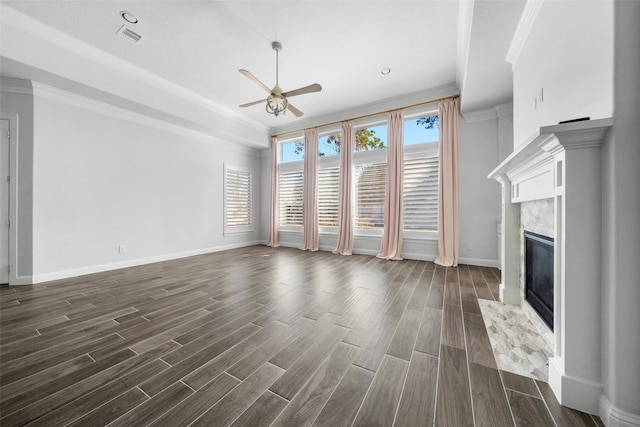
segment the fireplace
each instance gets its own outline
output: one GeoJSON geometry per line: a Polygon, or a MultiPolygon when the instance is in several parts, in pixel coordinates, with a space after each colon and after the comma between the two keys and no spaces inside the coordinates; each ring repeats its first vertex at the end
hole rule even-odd
{"type": "Polygon", "coordinates": [[[547,325],[553,330],[554,290],[554,239],[524,230],[525,254],[525,299],[530,305],[540,316],[547,325]]]}

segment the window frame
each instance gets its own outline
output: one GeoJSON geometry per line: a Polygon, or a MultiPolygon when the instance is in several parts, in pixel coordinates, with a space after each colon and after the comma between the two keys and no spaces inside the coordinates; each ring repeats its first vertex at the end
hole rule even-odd
{"type": "Polygon", "coordinates": [[[247,233],[253,233],[255,230],[255,199],[254,170],[248,167],[237,166],[225,163],[223,165],[223,235],[233,235],[247,233]],[[228,223],[228,198],[229,194],[228,183],[229,172],[237,172],[249,174],[249,208],[250,212],[248,216],[249,220],[249,224],[237,226],[229,226],[228,223]]]}

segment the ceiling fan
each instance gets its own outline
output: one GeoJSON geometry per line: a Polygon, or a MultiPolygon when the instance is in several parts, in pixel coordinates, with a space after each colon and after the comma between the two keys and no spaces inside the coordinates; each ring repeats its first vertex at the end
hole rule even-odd
{"type": "Polygon", "coordinates": [[[271,46],[276,53],[276,83],[274,87],[270,89],[247,70],[241,69],[238,71],[263,88],[270,95],[265,99],[240,105],[243,108],[266,102],[266,111],[271,114],[277,116],[285,114],[287,109],[293,113],[297,117],[301,117],[304,113],[296,108],[288,102],[288,97],[309,93],[322,91],[322,87],[317,83],[287,92],[283,92],[278,83],[278,54],[282,49],[281,43],[274,41],[271,46]]]}

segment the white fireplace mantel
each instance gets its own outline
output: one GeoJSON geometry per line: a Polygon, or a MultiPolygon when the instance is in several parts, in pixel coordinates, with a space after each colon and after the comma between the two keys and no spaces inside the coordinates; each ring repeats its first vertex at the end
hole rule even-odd
{"type": "Polygon", "coordinates": [[[519,272],[520,266],[520,245],[519,202],[553,198],[555,206],[554,299],[554,355],[549,361],[549,383],[561,404],[591,413],[597,413],[602,390],[600,358],[601,312],[602,183],[601,164],[601,147],[613,122],[610,118],[542,127],[488,175],[488,179],[496,179],[502,185],[501,257],[502,273],[500,296],[503,302],[515,305],[521,305],[519,272]]]}

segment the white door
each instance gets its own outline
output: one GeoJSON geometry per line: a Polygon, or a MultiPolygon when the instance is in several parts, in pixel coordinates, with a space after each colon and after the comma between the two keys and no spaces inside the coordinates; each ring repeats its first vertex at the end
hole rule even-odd
{"type": "Polygon", "coordinates": [[[9,265],[9,183],[7,177],[9,177],[9,150],[10,124],[9,120],[4,119],[0,119],[1,128],[0,129],[1,138],[0,149],[0,284],[8,284],[9,280],[9,273],[8,269],[9,265]]]}

